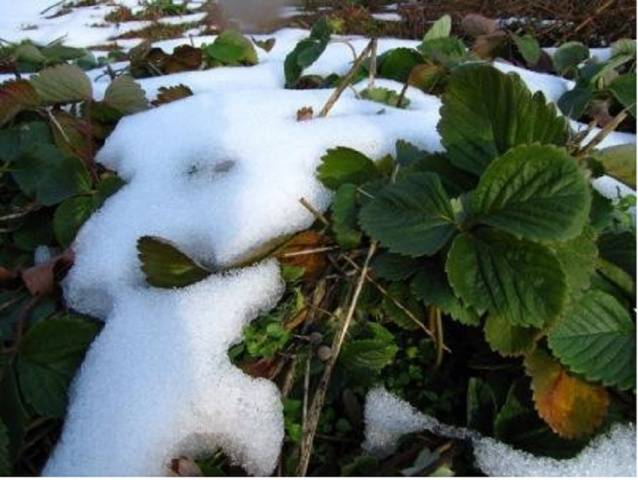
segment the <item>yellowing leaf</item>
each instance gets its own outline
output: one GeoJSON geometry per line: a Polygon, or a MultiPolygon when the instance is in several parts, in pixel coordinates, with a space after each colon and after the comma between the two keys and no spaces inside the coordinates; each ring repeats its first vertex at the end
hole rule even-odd
{"type": "Polygon", "coordinates": [[[540,416],[558,436],[571,439],[588,436],[595,432],[601,425],[607,413],[609,402],[607,391],[603,388],[570,375],[561,365],[544,351],[537,350],[527,356],[524,363],[527,373],[532,379],[533,398],[536,409],[540,416]]]}

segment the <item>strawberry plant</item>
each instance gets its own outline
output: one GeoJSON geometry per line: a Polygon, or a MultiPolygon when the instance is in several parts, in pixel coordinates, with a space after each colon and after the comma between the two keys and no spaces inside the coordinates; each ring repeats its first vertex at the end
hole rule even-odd
{"type": "MultiPolygon", "coordinates": [[[[592,119],[602,128],[613,122],[615,116],[625,109],[635,121],[636,115],[636,45],[634,40],[619,40],[611,46],[611,56],[607,61],[599,62],[589,58],[589,49],[578,42],[569,42],[558,48],[553,57],[554,67],[560,73],[574,78],[576,85],[559,99],[558,105],[563,113],[575,119],[588,121],[592,119]]],[[[635,130],[635,122],[625,122],[624,128],[635,130]]]]}

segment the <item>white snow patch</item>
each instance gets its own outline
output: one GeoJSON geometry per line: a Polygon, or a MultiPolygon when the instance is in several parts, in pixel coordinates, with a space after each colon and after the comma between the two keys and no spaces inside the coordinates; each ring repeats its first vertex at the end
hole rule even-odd
{"type": "Polygon", "coordinates": [[[419,412],[407,402],[397,397],[380,386],[368,391],[365,408],[365,439],[363,448],[373,454],[382,456],[393,453],[401,436],[410,433],[426,430],[442,436],[468,440],[472,442],[477,467],[488,476],[526,476],[531,477],[564,476],[571,477],[596,476],[636,476],[636,430],[633,424],[624,425],[616,424],[606,433],[600,435],[591,441],[589,445],[573,458],[562,460],[545,457],[538,457],[467,429],[448,426],[425,414],[419,412]]]}
{"type": "Polygon", "coordinates": [[[389,12],[387,13],[373,13],[372,16],[375,20],[381,21],[392,22],[399,22],[403,20],[400,14],[389,12]]]}

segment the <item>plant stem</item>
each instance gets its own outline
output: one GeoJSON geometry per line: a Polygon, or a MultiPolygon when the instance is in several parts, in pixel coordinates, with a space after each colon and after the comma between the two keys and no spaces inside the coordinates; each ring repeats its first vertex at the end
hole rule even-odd
{"type": "Polygon", "coordinates": [[[371,40],[363,51],[358,56],[352,67],[329,98],[321,110],[318,115],[319,118],[326,117],[343,92],[348,86],[356,74],[366,58],[370,53],[373,47],[374,40],[371,40]]]}
{"type": "Polygon", "coordinates": [[[332,347],[332,354],[327,362],[318,386],[309,408],[307,422],[304,427],[300,453],[300,458],[296,474],[298,476],[305,476],[307,472],[312,451],[313,444],[320,416],[324,403],[332,372],[337,362],[338,357],[350,325],[352,321],[367,275],[370,262],[376,250],[377,246],[376,242],[372,242],[370,246],[360,275],[358,280],[345,318],[337,335],[334,336],[332,347]]]}

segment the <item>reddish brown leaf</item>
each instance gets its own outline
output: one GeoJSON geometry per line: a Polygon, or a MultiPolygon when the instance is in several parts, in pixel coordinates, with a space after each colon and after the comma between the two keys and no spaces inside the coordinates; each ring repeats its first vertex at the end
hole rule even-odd
{"type": "Polygon", "coordinates": [[[61,254],[55,257],[51,258],[48,262],[25,269],[21,273],[21,277],[29,292],[34,296],[40,296],[48,294],[54,290],[56,283],[56,274],[66,270],[73,264],[74,258],[74,252],[68,248],[61,254]]]}
{"type": "Polygon", "coordinates": [[[190,477],[194,477],[203,476],[202,471],[192,458],[184,456],[180,456],[171,460],[169,467],[170,475],[175,476],[190,477]]]}
{"type": "Polygon", "coordinates": [[[313,118],[314,114],[313,108],[308,106],[304,106],[299,109],[296,114],[297,120],[298,121],[304,121],[309,120],[313,118]]]}
{"type": "Polygon", "coordinates": [[[275,358],[270,359],[266,358],[262,358],[255,361],[246,362],[240,366],[243,372],[255,378],[264,378],[271,379],[275,376],[279,369],[277,359],[275,358]]]}
{"type": "Polygon", "coordinates": [[[319,276],[327,266],[326,252],[320,250],[329,243],[329,239],[313,230],[306,230],[296,235],[274,253],[283,266],[284,265],[304,268],[304,280],[311,281],[319,276]]]}
{"type": "Polygon", "coordinates": [[[40,105],[40,99],[37,93],[31,84],[25,80],[15,80],[6,82],[0,85],[0,126],[4,125],[22,111],[34,108],[40,105]]]}
{"type": "Polygon", "coordinates": [[[159,87],[157,98],[150,103],[155,106],[166,104],[193,95],[192,90],[187,86],[182,84],[178,84],[180,85],[169,87],[159,87]]]}

